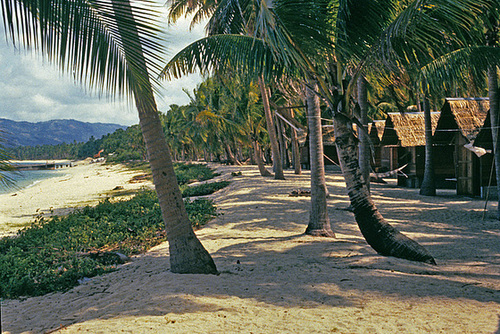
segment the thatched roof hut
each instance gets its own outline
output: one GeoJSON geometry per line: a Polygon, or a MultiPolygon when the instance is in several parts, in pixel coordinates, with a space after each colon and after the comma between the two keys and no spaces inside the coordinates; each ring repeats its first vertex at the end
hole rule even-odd
{"type": "Polygon", "coordinates": [[[485,121],[489,107],[489,98],[446,98],[441,113],[434,138],[435,144],[451,144],[454,139],[454,136],[458,131],[469,143],[474,141],[485,121]]]}
{"type": "Polygon", "coordinates": [[[480,131],[484,125],[486,120],[489,107],[489,98],[446,98],[443,106],[434,137],[435,151],[436,153],[434,162],[436,167],[435,173],[437,178],[448,180],[456,179],[456,184],[457,194],[472,196],[480,195],[481,189],[487,181],[491,165],[491,161],[486,161],[490,157],[485,157],[480,159],[470,149],[470,144],[474,144],[480,131]]]}
{"type": "MultiPolygon", "coordinates": [[[[425,129],[424,116],[423,112],[410,112],[406,113],[389,113],[385,122],[385,126],[381,142],[382,146],[393,146],[408,147],[425,146],[425,129]]],[[[433,130],[435,130],[438,122],[439,116],[439,112],[431,112],[431,122],[433,130]]]]}
{"type": "MultiPolygon", "coordinates": [[[[327,165],[338,164],[338,158],[336,148],[334,131],[334,127],[331,125],[323,125],[322,130],[323,148],[325,157],[324,164],[327,165]]],[[[300,141],[301,153],[301,163],[303,166],[303,168],[309,168],[309,134],[300,141]]]]}

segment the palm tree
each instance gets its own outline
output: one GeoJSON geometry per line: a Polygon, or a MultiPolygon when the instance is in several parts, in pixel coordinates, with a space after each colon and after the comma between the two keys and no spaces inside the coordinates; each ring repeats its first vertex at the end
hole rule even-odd
{"type": "MultiPolygon", "coordinates": [[[[172,23],[184,14],[196,13],[192,21],[191,26],[200,22],[203,18],[211,17],[207,27],[208,35],[229,34],[251,36],[254,30],[252,26],[253,21],[252,16],[253,12],[253,8],[252,4],[247,4],[250,10],[246,7],[240,7],[237,1],[225,1],[227,2],[192,0],[168,0],[170,6],[169,19],[172,23]],[[237,11],[239,15],[234,16],[230,21],[228,16],[232,11],[237,11]],[[244,18],[244,13],[248,14],[244,18]]],[[[284,180],[283,166],[282,161],[275,124],[270,104],[270,92],[265,80],[262,76],[258,76],[258,81],[261,93],[262,102],[266,120],[266,124],[272,155],[273,165],[273,169],[275,173],[275,179],[284,180]]]]}
{"type": "MultiPolygon", "coordinates": [[[[313,102],[314,98],[310,96],[311,101],[309,110],[316,116],[310,116],[309,121],[311,132],[310,138],[311,160],[311,210],[309,223],[305,232],[312,235],[333,237],[334,233],[331,229],[327,208],[326,199],[327,194],[323,158],[321,127],[321,118],[316,114],[320,113],[319,106],[319,101],[313,102]]],[[[208,32],[216,37],[202,40],[201,45],[205,41],[209,42],[214,40],[216,44],[218,37],[229,37],[229,41],[250,35],[255,32],[259,22],[255,19],[257,9],[251,1],[228,0],[219,2],[207,27],[208,32]]],[[[282,160],[269,99],[269,91],[262,73],[257,73],[265,115],[275,174],[275,179],[284,179],[282,160]]],[[[172,1],[172,8],[176,8],[178,13],[180,4],[187,5],[185,1],[172,1]]],[[[295,164],[299,164],[298,149],[296,148],[295,164]]],[[[179,57],[174,57],[169,64],[175,64],[179,57]]],[[[266,176],[265,172],[259,164],[261,175],[266,176]]],[[[192,55],[193,51],[188,48],[184,49],[192,55]]],[[[283,144],[281,150],[283,153],[285,149],[283,144]]],[[[246,40],[253,40],[252,36],[246,40]]],[[[267,57],[273,57],[269,53],[267,57]]]]}
{"type": "Polygon", "coordinates": [[[422,183],[420,187],[420,194],[427,196],[436,196],[436,186],[434,169],[433,154],[433,139],[432,128],[430,104],[429,100],[424,94],[424,98],[422,103],[423,107],[425,128],[425,154],[424,177],[422,183]]]}
{"type": "Polygon", "coordinates": [[[316,83],[310,82],[311,88],[306,88],[307,107],[307,111],[309,134],[310,162],[311,176],[311,205],[309,222],[307,227],[305,233],[310,235],[328,237],[335,237],[334,231],[332,231],[328,214],[327,201],[327,195],[328,193],[326,185],[323,152],[321,113],[319,96],[313,91],[318,88],[316,83]]]}
{"type": "Polygon", "coordinates": [[[26,0],[2,0],[3,19],[13,41],[32,46],[48,55],[49,59],[59,64],[63,70],[72,71],[82,82],[100,90],[112,93],[121,93],[128,92],[135,101],[140,120],[140,124],[150,161],[155,186],[166,227],[170,250],[171,271],[178,273],[217,273],[215,264],[194,233],[188,218],[173,169],[170,152],[166,143],[154,96],[154,89],[149,76],[150,71],[157,71],[155,64],[161,59],[157,56],[162,49],[157,38],[157,16],[150,7],[136,6],[133,10],[129,0],[112,0],[111,2],[78,0],[74,1],[59,0],[34,2],[26,0]]]}
{"type": "MultiPolygon", "coordinates": [[[[319,90],[315,94],[321,94],[332,112],[335,123],[335,136],[342,169],[358,225],[369,244],[381,254],[434,263],[432,256],[417,243],[398,232],[383,219],[371,199],[359,170],[356,141],[352,131],[352,111],[350,103],[351,92],[361,67],[349,80],[343,78],[350,61],[360,55],[368,59],[366,45],[378,43],[381,34],[380,19],[388,20],[393,12],[390,7],[382,6],[378,3],[365,6],[356,6],[352,3],[342,3],[342,6],[332,7],[328,1],[303,1],[299,3],[291,1],[274,1],[272,8],[264,5],[256,11],[256,34],[261,39],[221,35],[209,37],[193,43],[173,58],[165,70],[171,73],[189,73],[195,66],[202,69],[213,68],[219,70],[230,58],[233,68],[239,61],[244,71],[271,72],[276,76],[281,76],[284,70],[292,75],[300,71],[305,79],[319,82],[319,90]],[[332,16],[338,20],[334,39],[331,24],[332,16]],[[360,42],[367,35],[371,40],[360,42]],[[335,54],[330,53],[335,45],[335,54]],[[379,32],[374,37],[373,32],[379,32]],[[357,13],[361,10],[367,12],[357,13]],[[333,39],[337,44],[332,44],[333,39]]],[[[228,8],[230,0],[220,2],[219,7],[228,8]]],[[[243,0],[240,8],[245,8],[249,3],[243,0]]]]}
{"type": "MultiPolygon", "coordinates": [[[[361,175],[357,158],[357,144],[352,130],[353,114],[351,96],[360,73],[378,58],[389,64],[397,56],[394,52],[395,47],[423,50],[431,43],[444,34],[450,39],[463,37],[454,33],[458,26],[462,32],[467,30],[471,21],[482,11],[487,2],[464,0],[450,2],[445,0],[400,2],[388,0],[370,1],[277,1],[262,3],[256,12],[254,38],[247,39],[221,35],[195,42],[172,60],[167,69],[173,73],[189,73],[195,66],[204,69],[213,68],[219,70],[230,60],[233,68],[239,63],[243,71],[270,72],[277,76],[282,75],[282,71],[300,71],[304,78],[317,80],[319,84],[318,94],[322,95],[332,113],[339,158],[357,223],[369,244],[380,254],[394,256],[431,263],[436,263],[431,255],[417,243],[403,235],[387,223],[378,211],[371,198],[361,175]]],[[[225,9],[229,8],[228,4],[236,1],[226,0],[218,4],[225,9]]],[[[240,7],[244,8],[251,2],[241,1],[240,7]]]]}

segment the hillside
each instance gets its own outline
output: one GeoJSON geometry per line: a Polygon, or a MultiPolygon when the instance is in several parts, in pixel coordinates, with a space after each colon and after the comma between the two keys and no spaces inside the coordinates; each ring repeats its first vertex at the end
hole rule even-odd
{"type": "Polygon", "coordinates": [[[54,120],[34,123],[23,121],[19,122],[6,119],[0,118],[0,128],[4,141],[4,145],[8,147],[46,145],[55,145],[64,143],[83,142],[88,141],[90,137],[99,138],[120,128],[125,130],[127,127],[116,124],[102,123],[91,123],[72,120],[54,120]]]}

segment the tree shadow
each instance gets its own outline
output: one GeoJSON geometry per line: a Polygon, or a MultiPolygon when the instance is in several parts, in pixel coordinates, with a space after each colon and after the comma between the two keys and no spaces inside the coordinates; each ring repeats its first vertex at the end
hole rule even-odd
{"type": "MultiPolygon", "coordinates": [[[[240,311],[224,301],[229,298],[238,300],[240,304],[250,303],[289,308],[318,308],[326,306],[334,308],[364,307],[367,298],[382,295],[401,300],[422,299],[433,297],[500,303],[500,269],[500,253],[497,234],[489,233],[489,226],[470,225],[449,220],[435,221],[446,217],[446,210],[458,210],[463,203],[448,200],[435,204],[438,219],[432,219],[432,209],[423,221],[411,221],[418,213],[407,206],[407,215],[397,207],[397,198],[383,195],[381,209],[388,219],[423,244],[436,256],[439,265],[435,266],[377,255],[365,242],[355,224],[352,213],[336,209],[345,206],[347,202],[345,193],[335,181],[329,182],[329,190],[332,195],[328,201],[332,226],[337,235],[336,239],[317,238],[303,235],[308,221],[309,198],[292,199],[288,195],[293,188],[292,182],[270,180],[250,175],[244,180],[234,180],[235,188],[222,191],[217,199],[217,205],[223,214],[197,233],[203,244],[207,244],[221,275],[178,275],[170,272],[167,245],[162,245],[120,267],[117,271],[93,279],[65,293],[55,293],[45,296],[4,302],[5,330],[15,333],[27,331],[42,332],[90,320],[203,312],[240,311]],[[272,187],[258,187],[253,182],[270,182],[272,187]],[[456,251],[479,247],[466,253],[456,251]],[[239,232],[227,235],[228,228],[239,232]],[[249,200],[257,193],[259,200],[249,200]]],[[[306,187],[308,181],[307,176],[301,176],[306,187]]]]}

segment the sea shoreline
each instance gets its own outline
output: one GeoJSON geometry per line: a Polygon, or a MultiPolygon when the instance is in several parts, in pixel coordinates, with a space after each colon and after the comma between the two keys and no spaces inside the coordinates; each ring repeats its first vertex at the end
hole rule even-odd
{"type": "Polygon", "coordinates": [[[85,161],[77,161],[73,167],[57,169],[62,171],[61,175],[41,180],[21,189],[16,189],[12,192],[0,194],[0,237],[10,235],[27,225],[39,216],[47,217],[53,215],[64,215],[79,207],[96,204],[110,195],[114,188],[119,187],[124,192],[141,188],[150,184],[150,182],[133,183],[129,182],[133,177],[143,173],[139,171],[132,171],[122,164],[110,165],[99,163],[89,163],[85,161]]]}

